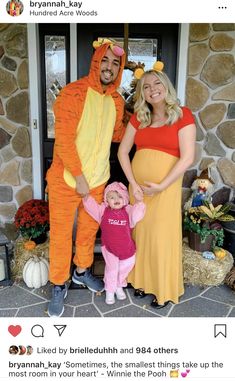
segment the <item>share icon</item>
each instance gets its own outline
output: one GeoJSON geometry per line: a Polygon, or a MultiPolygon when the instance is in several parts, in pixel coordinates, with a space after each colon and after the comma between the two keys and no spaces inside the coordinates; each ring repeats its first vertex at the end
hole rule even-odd
{"type": "Polygon", "coordinates": [[[57,329],[59,337],[60,335],[61,337],[63,333],[67,326],[68,325],[55,325],[53,326],[57,329]]]}

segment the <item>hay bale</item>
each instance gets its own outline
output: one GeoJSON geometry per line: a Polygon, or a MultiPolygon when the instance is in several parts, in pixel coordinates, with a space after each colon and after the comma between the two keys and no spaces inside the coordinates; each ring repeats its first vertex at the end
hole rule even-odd
{"type": "Polygon", "coordinates": [[[216,258],[215,260],[210,260],[203,258],[201,253],[190,249],[186,243],[183,243],[183,262],[184,282],[189,283],[193,285],[198,285],[205,286],[203,285],[212,286],[216,286],[222,284],[227,274],[233,266],[233,256],[227,251],[225,258],[220,260],[216,258]]]}
{"type": "Polygon", "coordinates": [[[49,256],[49,239],[47,239],[47,241],[42,244],[38,244],[33,250],[26,250],[24,247],[24,243],[27,241],[21,237],[15,241],[14,252],[14,258],[12,262],[12,275],[14,280],[17,281],[21,280],[24,266],[27,261],[34,256],[42,257],[48,260],[49,256]]]}

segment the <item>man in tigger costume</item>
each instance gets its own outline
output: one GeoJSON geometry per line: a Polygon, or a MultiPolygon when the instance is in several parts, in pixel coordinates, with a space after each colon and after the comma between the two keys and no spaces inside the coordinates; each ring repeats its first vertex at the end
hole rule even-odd
{"type": "Polygon", "coordinates": [[[51,300],[48,307],[48,316],[62,316],[64,309],[64,300],[67,294],[66,282],[70,275],[70,271],[72,252],[72,234],[75,216],[78,209],[76,241],[76,252],[73,260],[76,267],[71,280],[78,284],[83,284],[93,291],[104,291],[103,281],[97,279],[90,273],[89,268],[93,264],[95,238],[99,226],[84,210],[82,198],[90,193],[100,204],[103,198],[104,187],[110,177],[109,158],[111,141],[119,142],[124,134],[123,114],[124,110],[124,101],[116,89],[120,84],[125,62],[124,50],[108,40],[99,40],[94,42],[95,52],[92,59],[89,75],[64,87],[61,91],[54,104],[55,123],[55,144],[52,164],[47,174],[49,197],[50,219],[50,280],[53,284],[51,300]]]}

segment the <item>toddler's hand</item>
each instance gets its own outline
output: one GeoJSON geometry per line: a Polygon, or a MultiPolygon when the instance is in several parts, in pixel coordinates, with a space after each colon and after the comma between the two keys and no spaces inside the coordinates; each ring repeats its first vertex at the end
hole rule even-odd
{"type": "Polygon", "coordinates": [[[142,201],[143,199],[143,192],[141,188],[137,183],[136,185],[132,185],[132,187],[133,195],[136,201],[139,202],[137,201],[142,201]]]}

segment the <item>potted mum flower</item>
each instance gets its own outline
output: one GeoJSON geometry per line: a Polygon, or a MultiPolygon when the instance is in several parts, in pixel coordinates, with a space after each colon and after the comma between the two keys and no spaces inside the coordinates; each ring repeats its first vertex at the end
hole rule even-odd
{"type": "Polygon", "coordinates": [[[16,227],[19,231],[23,238],[33,241],[37,244],[45,241],[47,237],[47,231],[49,231],[49,210],[47,201],[36,199],[32,199],[22,204],[16,213],[14,222],[16,227]]]}
{"type": "Polygon", "coordinates": [[[205,200],[202,206],[196,207],[192,207],[187,210],[184,215],[183,224],[185,231],[188,231],[189,247],[194,250],[200,251],[213,250],[215,246],[222,246],[224,238],[224,232],[223,228],[221,224],[222,221],[230,221],[235,220],[233,216],[228,214],[231,206],[227,204],[214,207],[213,204],[206,201],[205,200]]]}

